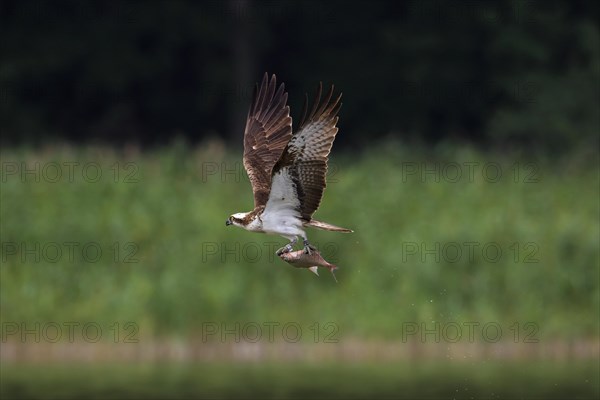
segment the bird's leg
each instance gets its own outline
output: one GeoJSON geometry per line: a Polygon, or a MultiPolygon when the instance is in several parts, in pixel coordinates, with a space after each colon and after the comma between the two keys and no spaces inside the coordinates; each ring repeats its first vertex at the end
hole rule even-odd
{"type": "Polygon", "coordinates": [[[309,255],[312,254],[312,251],[316,251],[318,250],[307,241],[309,240],[305,238],[303,241],[304,245],[304,252],[309,255]]]}
{"type": "Polygon", "coordinates": [[[285,246],[277,250],[276,253],[277,256],[281,256],[282,254],[291,252],[293,250],[293,246],[295,245],[297,241],[297,237],[295,237],[285,246]]]}

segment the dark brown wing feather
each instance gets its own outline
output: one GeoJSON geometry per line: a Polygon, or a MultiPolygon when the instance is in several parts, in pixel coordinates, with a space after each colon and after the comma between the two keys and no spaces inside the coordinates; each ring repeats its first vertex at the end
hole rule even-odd
{"type": "Polygon", "coordinates": [[[336,126],[338,119],[337,115],[341,106],[340,100],[342,95],[332,100],[334,89],[333,85],[321,103],[322,83],[318,88],[317,94],[311,111],[307,114],[308,99],[306,98],[302,120],[299,127],[288,144],[280,162],[275,168],[277,170],[288,166],[296,184],[296,189],[300,202],[300,212],[304,220],[310,221],[314,213],[319,207],[326,184],[326,180],[328,157],[338,130],[336,126]]]}
{"type": "Polygon", "coordinates": [[[260,87],[255,90],[253,101],[248,114],[244,137],[244,150],[243,163],[249,177],[253,189],[255,209],[267,204],[271,186],[271,180],[273,168],[281,156],[292,135],[292,122],[287,104],[287,94],[284,90],[283,82],[276,91],[276,76],[272,75],[270,82],[266,73],[265,74],[260,87]]]}

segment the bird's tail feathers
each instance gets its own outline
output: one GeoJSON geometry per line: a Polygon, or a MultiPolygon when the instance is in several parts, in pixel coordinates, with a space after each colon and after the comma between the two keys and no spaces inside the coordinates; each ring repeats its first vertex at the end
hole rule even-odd
{"type": "Polygon", "coordinates": [[[338,232],[349,233],[353,232],[353,230],[336,226],[334,225],[319,221],[315,220],[312,220],[304,224],[307,226],[310,226],[316,228],[329,231],[334,231],[338,232]]]}

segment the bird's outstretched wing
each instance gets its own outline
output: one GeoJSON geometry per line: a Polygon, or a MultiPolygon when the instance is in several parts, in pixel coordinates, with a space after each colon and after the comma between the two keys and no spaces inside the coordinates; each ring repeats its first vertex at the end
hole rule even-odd
{"type": "Polygon", "coordinates": [[[289,169],[289,174],[294,180],[299,201],[299,211],[303,219],[310,221],[314,213],[319,207],[326,184],[326,177],[328,166],[328,157],[338,130],[336,126],[338,119],[337,115],[341,106],[341,92],[336,98],[332,100],[334,89],[333,84],[321,103],[322,87],[320,82],[316,97],[310,113],[308,113],[308,96],[306,96],[303,114],[299,127],[290,140],[280,161],[274,170],[289,169]]]}
{"type": "Polygon", "coordinates": [[[244,137],[244,148],[243,163],[249,177],[253,191],[255,208],[265,206],[269,198],[273,168],[280,158],[292,136],[292,120],[289,114],[289,106],[287,106],[287,94],[284,90],[283,82],[276,91],[276,76],[272,75],[270,81],[266,72],[259,88],[256,87],[252,103],[248,114],[244,137]]]}

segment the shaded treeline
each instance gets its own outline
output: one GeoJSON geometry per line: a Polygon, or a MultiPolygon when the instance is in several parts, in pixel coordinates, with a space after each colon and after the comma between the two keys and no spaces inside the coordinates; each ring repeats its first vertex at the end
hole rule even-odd
{"type": "Polygon", "coordinates": [[[597,3],[584,1],[425,2],[360,1],[356,2],[270,1],[164,1],[91,2],[90,1],[3,1],[0,5],[0,31],[3,58],[0,70],[2,144],[46,142],[61,139],[73,141],[132,142],[149,145],[171,142],[174,136],[184,136],[194,143],[216,135],[238,144],[254,83],[267,71],[277,74],[288,86],[293,117],[298,118],[305,91],[311,92],[319,81],[336,84],[345,94],[340,125],[344,133],[339,140],[342,146],[363,145],[365,141],[390,135],[422,139],[429,142],[455,138],[493,145],[516,142],[556,149],[594,142],[598,129],[600,52],[597,3]]]}

